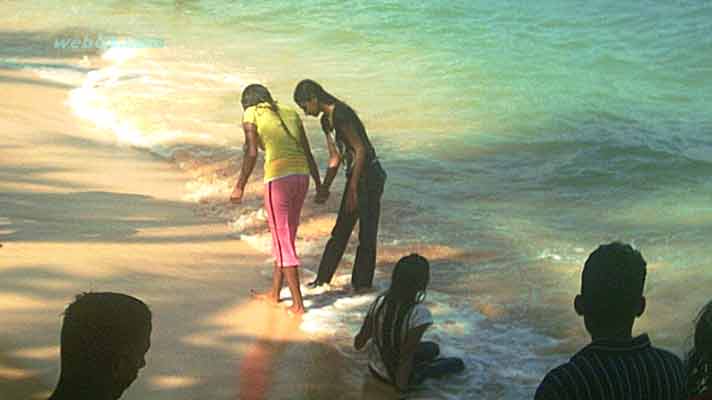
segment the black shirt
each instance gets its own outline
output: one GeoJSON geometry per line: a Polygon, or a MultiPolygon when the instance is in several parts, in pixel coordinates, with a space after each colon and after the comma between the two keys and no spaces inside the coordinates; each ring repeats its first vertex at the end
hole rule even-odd
{"type": "Polygon", "coordinates": [[[325,113],[321,116],[321,124],[324,130],[328,132],[335,131],[335,140],[338,147],[339,151],[344,159],[347,173],[350,173],[353,167],[354,150],[347,142],[343,140],[344,130],[350,127],[353,131],[361,140],[364,144],[366,151],[366,157],[365,162],[368,167],[376,158],[376,153],[366,133],[365,128],[353,109],[344,103],[336,102],[331,117],[325,113]]]}
{"type": "Polygon", "coordinates": [[[680,359],[675,355],[667,351],[653,347],[647,335],[643,334],[629,341],[598,340],[593,342],[574,355],[570,361],[557,367],[548,373],[537,389],[535,400],[578,399],[603,400],[682,400],[686,398],[684,368],[680,359]]]}

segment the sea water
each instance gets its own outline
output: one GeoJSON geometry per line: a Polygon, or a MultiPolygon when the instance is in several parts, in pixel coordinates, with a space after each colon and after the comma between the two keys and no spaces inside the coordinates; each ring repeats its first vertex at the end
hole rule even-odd
{"type": "MultiPolygon", "coordinates": [[[[648,312],[637,323],[636,332],[648,331],[655,343],[682,353],[695,312],[710,296],[712,257],[706,248],[712,237],[712,5],[705,2],[598,1],[592,2],[437,1],[421,4],[401,0],[340,2],[327,0],[250,2],[210,1],[36,1],[5,1],[2,5],[1,67],[30,69],[42,78],[78,86],[68,94],[67,109],[96,128],[97,139],[145,149],[179,165],[192,176],[184,196],[198,212],[226,219],[226,233],[265,252],[265,275],[269,275],[269,237],[261,204],[261,175],[256,171],[241,207],[226,202],[239,170],[242,142],[240,92],[249,83],[265,84],[279,102],[293,108],[292,91],[298,80],[311,77],[359,112],[388,176],[382,207],[377,289],[387,288],[390,266],[401,256],[417,250],[432,260],[431,280],[427,302],[437,321],[428,335],[444,344],[444,353],[464,357],[469,371],[445,383],[432,383],[420,392],[423,398],[529,398],[546,370],[567,358],[587,338],[570,304],[578,289],[582,262],[598,244],[618,239],[636,245],[648,262],[648,312]],[[134,45],[71,49],[56,40],[101,38],[132,39],[134,45]],[[30,61],[49,52],[56,62],[38,64],[30,61]]],[[[355,297],[343,292],[355,251],[351,245],[331,291],[306,291],[308,311],[301,328],[330,342],[347,356],[363,363],[363,356],[350,349],[351,340],[376,292],[355,297]]],[[[306,205],[298,248],[304,259],[307,278],[314,269],[336,212],[343,181],[338,178],[327,206],[306,205]]],[[[317,120],[303,117],[318,163],[325,165],[327,154],[317,120]]]]}

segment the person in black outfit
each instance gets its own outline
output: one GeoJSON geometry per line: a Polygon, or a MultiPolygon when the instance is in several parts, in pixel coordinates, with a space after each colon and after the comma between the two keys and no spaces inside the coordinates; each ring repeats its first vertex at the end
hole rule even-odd
{"type": "Polygon", "coordinates": [[[357,221],[359,222],[359,242],[352,274],[351,284],[355,291],[370,289],[372,285],[376,259],[378,224],[380,213],[380,203],[387,175],[380,164],[362,122],[352,108],[327,92],[317,83],[311,80],[303,80],[295,87],[294,100],[307,115],[318,117],[321,113],[321,124],[326,137],[330,158],[323,184],[317,194],[316,202],[321,203],[326,201],[329,195],[329,190],[341,161],[345,159],[347,180],[336,222],[321,259],[316,280],[307,285],[313,288],[330,282],[342,257],[352,231],[357,221]]]}
{"type": "Polygon", "coordinates": [[[617,242],[599,246],[586,260],[582,274],[581,294],[576,296],[574,302],[575,311],[584,318],[585,327],[593,341],[577,353],[567,362],[550,371],[543,380],[536,391],[535,400],[601,400],[679,400],[685,398],[685,372],[681,361],[675,354],[652,346],[647,334],[632,337],[632,329],[635,319],[644,313],[646,302],[643,292],[646,273],[646,263],[639,252],[628,245],[617,242]]]}

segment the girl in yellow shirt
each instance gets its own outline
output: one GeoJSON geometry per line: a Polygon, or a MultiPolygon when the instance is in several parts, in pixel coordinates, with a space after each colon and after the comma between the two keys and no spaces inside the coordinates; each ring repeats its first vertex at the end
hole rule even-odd
{"type": "Polygon", "coordinates": [[[273,100],[267,88],[258,84],[251,84],[243,90],[241,102],[244,110],[242,126],[245,134],[244,156],[240,176],[231,197],[232,203],[240,203],[242,198],[245,186],[256,163],[258,147],[265,151],[264,180],[265,185],[264,204],[272,237],[272,252],[275,260],[274,265],[272,287],[268,293],[257,297],[277,303],[284,275],[293,298],[293,304],[288,310],[295,314],[303,314],[304,310],[299,282],[298,267],[300,263],[296,253],[295,242],[300,215],[309,185],[309,174],[313,178],[316,188],[320,190],[321,182],[317,166],[314,160],[300,117],[294,110],[279,104],[273,100]]]}

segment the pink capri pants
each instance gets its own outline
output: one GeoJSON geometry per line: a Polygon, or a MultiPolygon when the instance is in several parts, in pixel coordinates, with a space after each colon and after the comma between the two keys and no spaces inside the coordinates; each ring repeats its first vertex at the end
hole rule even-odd
{"type": "Polygon", "coordinates": [[[301,210],[309,187],[309,175],[290,175],[285,177],[275,179],[265,184],[264,205],[267,212],[269,226],[272,237],[272,253],[278,266],[282,267],[299,266],[300,261],[296,254],[295,243],[301,210]]]}

